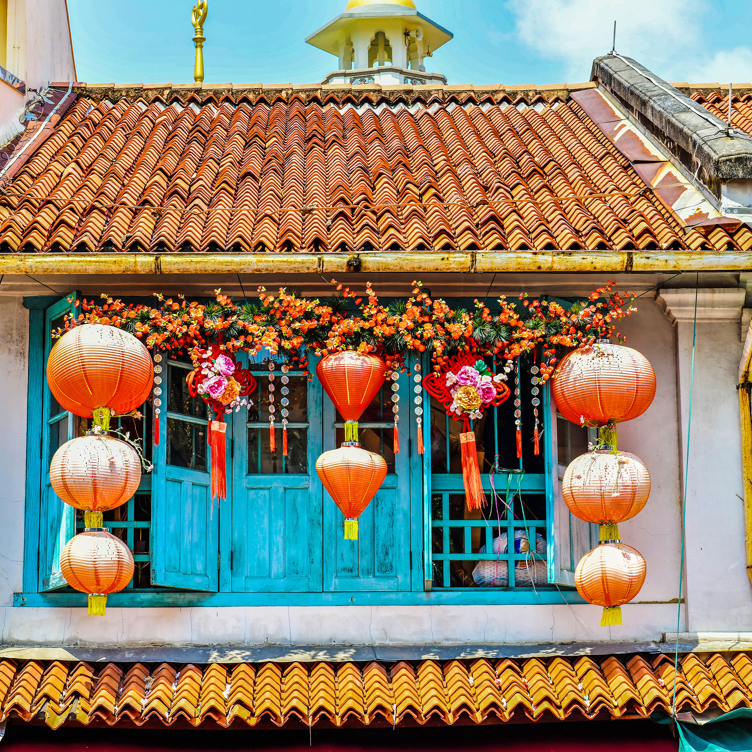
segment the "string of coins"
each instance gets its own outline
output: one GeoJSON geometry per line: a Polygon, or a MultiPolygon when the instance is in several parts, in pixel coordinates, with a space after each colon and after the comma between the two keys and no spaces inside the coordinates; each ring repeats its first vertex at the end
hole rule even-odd
{"type": "Polygon", "coordinates": [[[269,361],[268,368],[270,372],[268,376],[268,404],[270,428],[270,453],[276,453],[275,423],[275,416],[276,408],[274,404],[275,392],[275,377],[273,372],[275,367],[274,361],[269,361]]]}
{"type": "Polygon", "coordinates": [[[521,408],[520,385],[520,364],[518,356],[515,368],[514,399],[514,412],[516,431],[516,455],[518,459],[522,459],[522,417],[521,408]]]}
{"type": "Polygon", "coordinates": [[[539,387],[540,379],[538,375],[540,370],[537,364],[537,352],[533,364],[530,370],[531,375],[531,382],[532,386],[531,391],[532,398],[531,403],[533,407],[534,423],[534,455],[540,455],[539,430],[539,407],[540,403],[539,392],[539,387]]]}
{"type": "Polygon", "coordinates": [[[399,412],[399,370],[394,370],[391,375],[392,382],[391,389],[393,393],[391,398],[394,423],[394,427],[393,450],[395,455],[399,453],[399,432],[398,428],[399,412]]]}
{"type": "Polygon", "coordinates": [[[163,355],[158,352],[153,355],[154,367],[153,396],[154,420],[154,425],[153,446],[159,445],[160,427],[160,417],[162,401],[161,399],[162,389],[161,385],[163,380],[162,375],[163,367],[162,365],[163,355]]]}
{"type": "Polygon", "coordinates": [[[288,457],[288,447],[287,428],[289,412],[289,376],[287,375],[290,367],[284,364],[281,368],[282,374],[280,380],[282,384],[280,391],[282,396],[281,401],[281,412],[283,428],[283,456],[288,457]]]}
{"type": "Polygon", "coordinates": [[[417,432],[417,448],[420,455],[424,455],[424,444],[422,424],[423,409],[422,404],[423,401],[422,390],[421,364],[416,362],[414,366],[414,374],[413,378],[415,383],[414,388],[414,402],[415,406],[414,410],[416,418],[417,432]]]}

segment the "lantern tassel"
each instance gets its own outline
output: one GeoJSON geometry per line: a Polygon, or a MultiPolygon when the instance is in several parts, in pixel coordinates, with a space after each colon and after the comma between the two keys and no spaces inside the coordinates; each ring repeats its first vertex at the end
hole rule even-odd
{"type": "Polygon", "coordinates": [[[466,501],[469,510],[480,509],[487,503],[483,492],[477,455],[474,431],[460,433],[460,438],[463,474],[463,481],[465,489],[466,501]]]}
{"type": "Polygon", "coordinates": [[[283,456],[288,457],[288,448],[287,427],[285,423],[283,426],[283,438],[282,436],[283,444],[283,456]]]}
{"type": "Polygon", "coordinates": [[[539,432],[537,424],[534,430],[534,455],[540,455],[539,432]]]}
{"type": "Polygon", "coordinates": [[[270,447],[270,453],[275,453],[276,451],[275,423],[270,421],[270,437],[269,441],[270,447]]]}
{"type": "Polygon", "coordinates": [[[226,433],[227,425],[224,421],[211,421],[210,428],[211,472],[211,496],[221,501],[226,498],[226,433]]]}
{"type": "Polygon", "coordinates": [[[516,435],[516,453],[517,459],[522,459],[522,433],[520,428],[517,428],[516,435]]]}
{"type": "Polygon", "coordinates": [[[622,612],[620,606],[615,606],[613,607],[604,607],[602,617],[600,622],[600,626],[617,626],[622,625],[622,612]]]}
{"type": "Polygon", "coordinates": [[[620,541],[620,536],[618,524],[614,523],[600,525],[599,539],[601,542],[606,541],[620,541]]]}
{"type": "Polygon", "coordinates": [[[417,432],[418,455],[424,455],[425,451],[423,436],[422,424],[418,425],[417,432]]]}
{"type": "Polygon", "coordinates": [[[107,596],[100,594],[89,594],[88,599],[88,615],[90,616],[105,615],[106,611],[106,604],[107,596]]]}
{"type": "Polygon", "coordinates": [[[103,527],[103,512],[91,511],[86,510],[84,514],[84,523],[85,529],[94,529],[103,527]]]}
{"type": "Polygon", "coordinates": [[[359,439],[358,428],[358,421],[345,421],[344,428],[344,434],[345,442],[358,443],[359,439]]]}
{"type": "Polygon", "coordinates": [[[153,445],[158,447],[159,443],[160,425],[159,413],[157,412],[155,416],[154,424],[153,445]]]}
{"type": "Polygon", "coordinates": [[[358,519],[345,519],[344,526],[344,538],[347,540],[358,540],[358,519]]]}
{"type": "Polygon", "coordinates": [[[395,421],[394,429],[393,451],[395,455],[399,453],[399,438],[398,425],[395,421]]]}

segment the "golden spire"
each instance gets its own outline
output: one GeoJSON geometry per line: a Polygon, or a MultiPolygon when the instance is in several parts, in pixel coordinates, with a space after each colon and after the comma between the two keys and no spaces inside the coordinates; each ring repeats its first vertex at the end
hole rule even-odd
{"type": "Polygon", "coordinates": [[[192,10],[192,21],[195,33],[193,40],[195,44],[196,51],[195,55],[194,78],[194,82],[203,82],[204,78],[203,53],[203,45],[205,38],[203,35],[203,25],[206,19],[208,8],[208,0],[198,0],[192,10]]]}

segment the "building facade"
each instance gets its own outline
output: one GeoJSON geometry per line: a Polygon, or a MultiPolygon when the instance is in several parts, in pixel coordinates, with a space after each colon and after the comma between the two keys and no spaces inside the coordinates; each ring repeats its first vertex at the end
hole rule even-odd
{"type": "Polygon", "coordinates": [[[672,84],[617,53],[596,59],[589,83],[535,87],[452,85],[425,70],[424,57],[452,35],[417,12],[410,0],[375,5],[351,0],[344,14],[307,40],[339,56],[338,68],[319,85],[243,89],[202,84],[115,87],[54,80],[25,130],[5,146],[0,222],[2,423],[7,437],[2,466],[0,549],[0,683],[4,719],[66,724],[312,725],[437,723],[649,717],[653,712],[718,713],[752,705],[752,606],[748,536],[751,517],[749,388],[752,177],[752,87],[735,85],[732,99],[717,85],[672,84]],[[227,499],[217,506],[210,493],[206,406],[186,390],[186,355],[165,358],[161,388],[123,428],[142,439],[153,468],[127,505],[105,515],[105,524],[132,549],[137,569],[130,585],[110,597],[105,617],[87,616],[85,595],[70,589],[60,573],[59,552],[85,523],[51,491],[48,467],[55,450],[88,426],[53,400],[44,371],[57,328],[101,295],[147,303],[155,293],[209,302],[218,289],[240,301],[284,286],[310,298],[331,296],[333,278],[362,294],[369,281],[384,299],[407,299],[416,281],[455,308],[526,294],[571,306],[611,280],[638,299],[618,330],[654,367],[658,391],[647,413],[619,427],[619,448],[643,458],[653,480],[650,500],[640,515],[620,525],[621,537],[647,560],[647,579],[618,627],[599,627],[600,612],[574,589],[574,571],[581,557],[598,543],[598,530],[572,516],[561,498],[561,474],[594,436],[559,416],[546,384],[538,388],[530,359],[520,358],[509,378],[519,383],[523,457],[516,456],[513,399],[489,411],[474,429],[488,508],[470,513],[465,508],[458,431],[437,401],[413,402],[415,365],[427,368],[426,356],[409,355],[406,372],[381,390],[361,421],[363,444],[387,459],[387,480],[362,517],[358,542],[342,539],[342,518],[315,472],[316,457],[343,440],[343,423],[317,378],[289,371],[288,455],[268,447],[269,374],[283,375],[273,357],[246,361],[258,380],[253,409],[228,418],[227,499]],[[396,454],[392,393],[402,395],[396,454]],[[536,398],[540,404],[540,454],[533,452],[536,398]],[[501,538],[529,543],[527,555],[500,544],[501,538]],[[161,397],[163,413],[155,430],[154,399],[161,397]],[[420,415],[426,453],[417,452],[420,415]]]}

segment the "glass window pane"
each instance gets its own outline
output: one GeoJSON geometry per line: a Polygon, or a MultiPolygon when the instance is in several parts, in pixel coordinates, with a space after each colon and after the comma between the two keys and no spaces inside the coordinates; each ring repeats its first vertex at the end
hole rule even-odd
{"type": "Polygon", "coordinates": [[[190,396],[186,379],[189,371],[169,364],[168,373],[168,411],[197,418],[207,418],[207,406],[202,398],[190,396]]]}
{"type": "Polygon", "coordinates": [[[557,414],[557,428],[558,462],[561,465],[567,465],[578,456],[587,452],[588,448],[588,432],[587,428],[576,425],[565,419],[561,416],[557,414]]]}
{"type": "Polygon", "coordinates": [[[207,467],[207,426],[203,424],[195,424],[175,419],[168,419],[167,426],[167,463],[174,466],[206,471],[207,467]]]}
{"type": "Polygon", "coordinates": [[[308,470],[307,451],[307,428],[288,428],[287,432],[288,440],[288,454],[286,458],[283,454],[283,431],[281,426],[278,422],[275,427],[275,453],[270,452],[270,428],[262,424],[248,427],[248,474],[307,474],[308,470]]]}
{"type": "Polygon", "coordinates": [[[59,447],[68,440],[68,417],[67,414],[59,420],[49,426],[50,440],[50,457],[52,457],[59,447]]]}
{"type": "Polygon", "coordinates": [[[258,382],[256,390],[252,397],[254,404],[249,408],[248,415],[249,422],[258,422],[268,423],[269,417],[270,394],[275,395],[272,403],[276,408],[275,416],[277,420],[281,420],[280,410],[284,407],[289,410],[288,422],[308,422],[308,406],[307,402],[308,382],[307,377],[300,375],[287,374],[289,380],[287,384],[282,383],[281,379],[284,374],[276,371],[272,384],[274,391],[270,393],[269,371],[265,371],[254,371],[254,376],[258,382]],[[290,404],[286,405],[281,404],[283,399],[287,399],[290,404]]]}
{"type": "MultiPolygon", "coordinates": [[[[395,473],[395,455],[393,450],[394,434],[394,428],[393,427],[373,428],[359,428],[359,442],[362,448],[380,455],[386,460],[388,473],[395,473]]],[[[337,428],[336,435],[336,445],[339,446],[345,441],[344,432],[344,428],[337,428]]]]}

